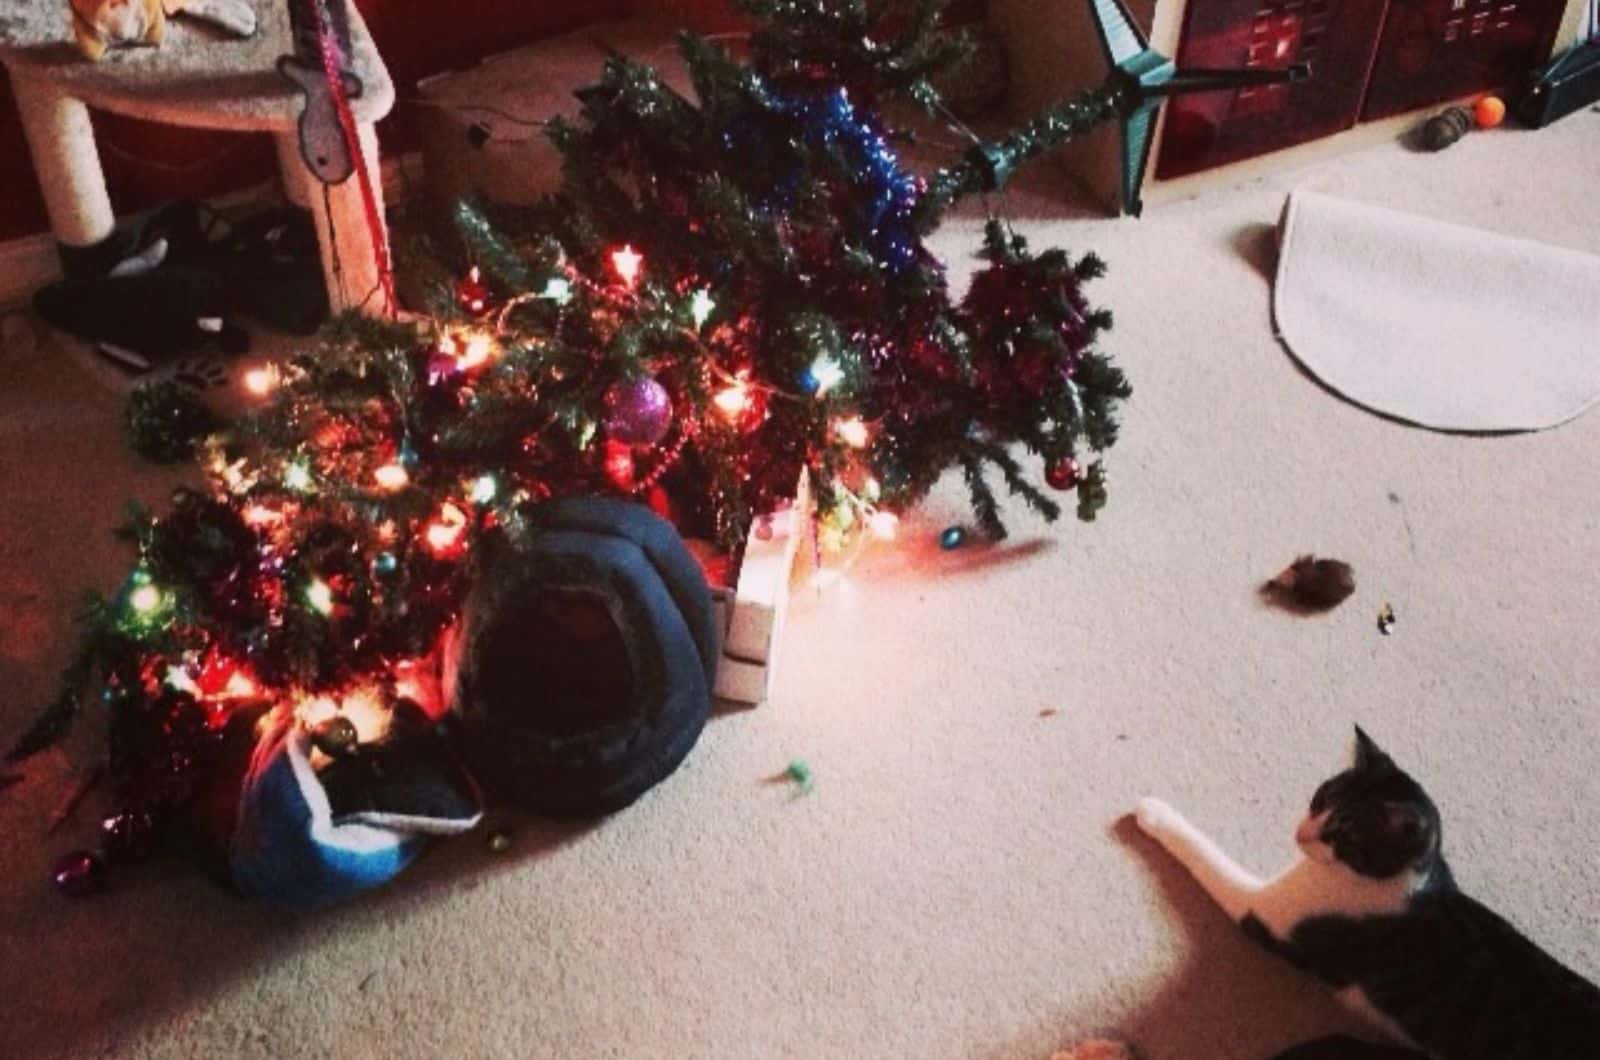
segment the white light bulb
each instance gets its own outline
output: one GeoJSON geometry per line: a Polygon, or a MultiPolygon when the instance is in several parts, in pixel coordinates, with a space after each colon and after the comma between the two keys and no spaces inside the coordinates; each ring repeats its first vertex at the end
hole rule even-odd
{"type": "Polygon", "coordinates": [[[332,588],[320,578],[315,578],[308,586],[305,593],[308,604],[319,613],[325,616],[331,613],[334,607],[334,602],[332,588]]]}
{"type": "Polygon", "coordinates": [[[623,282],[631,287],[636,283],[643,263],[643,256],[636,251],[630,245],[626,245],[620,249],[613,252],[611,258],[614,269],[623,282]]]}
{"type": "Polygon", "coordinates": [[[859,449],[867,446],[870,439],[870,433],[866,425],[859,416],[836,420],[833,425],[833,430],[840,440],[850,447],[859,449]]]}
{"type": "Polygon", "coordinates": [[[285,468],[283,476],[283,483],[286,488],[299,492],[309,491],[312,486],[312,480],[309,468],[303,461],[295,461],[288,464],[285,468]]]}
{"type": "Polygon", "coordinates": [[[128,597],[129,604],[136,613],[147,615],[157,610],[162,605],[163,597],[161,592],[156,586],[146,584],[134,589],[128,597]]]}
{"type": "Polygon", "coordinates": [[[821,397],[844,379],[845,373],[836,361],[826,354],[817,358],[810,367],[809,372],[815,395],[821,397]]]}
{"type": "Polygon", "coordinates": [[[553,301],[560,305],[566,305],[571,300],[571,284],[567,279],[559,277],[553,277],[547,283],[540,296],[553,301]]]}
{"type": "Polygon", "coordinates": [[[702,328],[717,305],[707,290],[702,289],[696,291],[691,299],[690,310],[694,324],[697,329],[702,328]]]}
{"type": "Polygon", "coordinates": [[[378,467],[374,473],[374,477],[378,485],[385,490],[392,491],[397,491],[404,488],[409,482],[409,475],[404,467],[397,463],[391,463],[378,467]]]}

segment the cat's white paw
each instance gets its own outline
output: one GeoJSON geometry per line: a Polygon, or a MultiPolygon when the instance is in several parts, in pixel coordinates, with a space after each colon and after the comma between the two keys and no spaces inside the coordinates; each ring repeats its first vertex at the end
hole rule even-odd
{"type": "Polygon", "coordinates": [[[1172,826],[1182,819],[1176,810],[1160,799],[1148,796],[1139,800],[1135,813],[1135,819],[1138,826],[1145,834],[1154,837],[1171,830],[1172,826]]]}

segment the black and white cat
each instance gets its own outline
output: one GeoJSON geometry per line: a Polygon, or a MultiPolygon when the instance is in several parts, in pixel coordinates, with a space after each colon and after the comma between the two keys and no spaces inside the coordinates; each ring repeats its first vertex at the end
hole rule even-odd
{"type": "Polygon", "coordinates": [[[1277,1060],[1536,1060],[1597,1060],[1600,1056],[1600,989],[1550,956],[1499,916],[1460,891],[1442,854],[1440,815],[1425,791],[1358,727],[1354,766],[1320,785],[1295,836],[1303,856],[1274,878],[1262,880],[1241,867],[1165,802],[1148,797],[1139,803],[1137,825],[1182,863],[1223,910],[1261,944],[1330,984],[1344,1003],[1364,1015],[1399,1045],[1382,1047],[1343,1037],[1324,1039],[1294,1049],[1277,1060]]]}

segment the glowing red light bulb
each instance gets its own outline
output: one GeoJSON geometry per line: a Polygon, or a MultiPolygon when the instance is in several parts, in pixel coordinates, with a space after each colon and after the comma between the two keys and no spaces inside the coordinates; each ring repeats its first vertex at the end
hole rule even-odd
{"type": "Polygon", "coordinates": [[[441,558],[447,558],[459,554],[463,547],[468,520],[465,512],[455,504],[446,502],[441,508],[439,514],[425,529],[425,540],[435,555],[441,558]]]}

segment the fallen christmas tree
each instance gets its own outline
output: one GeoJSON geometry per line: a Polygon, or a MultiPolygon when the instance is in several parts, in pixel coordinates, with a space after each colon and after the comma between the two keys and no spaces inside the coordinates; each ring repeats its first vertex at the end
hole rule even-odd
{"type": "MultiPolygon", "coordinates": [[[[759,21],[748,64],[699,37],[682,38],[695,99],[675,93],[649,68],[615,57],[582,98],[580,120],[549,125],[566,163],[561,193],[518,214],[462,206],[458,220],[474,271],[443,289],[420,320],[340,319],[317,352],[251,374],[261,408],[203,444],[207,489],[180,492],[167,515],[137,514],[128,529],[140,558],[119,592],[92,605],[60,699],[10,753],[14,762],[56,741],[87,701],[102,700],[111,712],[110,776],[118,809],[105,821],[106,854],[131,857],[175,832],[208,832],[239,878],[239,744],[260,763],[267,734],[298,748],[313,773],[385,741],[400,713],[432,722],[450,711],[456,690],[449,654],[475,586],[549,528],[549,503],[566,498],[631,498],[736,555],[756,519],[788,502],[803,471],[815,486],[819,542],[886,531],[952,467],[964,474],[979,526],[995,539],[1005,534],[989,474],[1050,520],[1060,512],[1016,453],[1025,449],[1055,491],[1075,490],[1079,518],[1091,520],[1106,498],[1100,452],[1116,440],[1115,410],[1130,388],[1096,342],[1111,320],[1081,293],[1102,263],[1054,249],[1035,254],[1000,220],[989,221],[980,270],[959,302],[923,239],[962,196],[1083,127],[1042,121],[923,180],[901,164],[879,107],[900,96],[935,104],[926,76],[954,55],[935,0],[740,0],[759,21]]],[[[448,783],[452,802],[438,833],[475,820],[470,784],[448,783]]],[[[77,854],[72,879],[96,872],[93,856],[77,854]]],[[[394,857],[359,882],[374,882],[407,858],[394,857]]],[[[679,600],[692,627],[699,605],[679,600]]]]}

